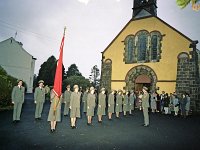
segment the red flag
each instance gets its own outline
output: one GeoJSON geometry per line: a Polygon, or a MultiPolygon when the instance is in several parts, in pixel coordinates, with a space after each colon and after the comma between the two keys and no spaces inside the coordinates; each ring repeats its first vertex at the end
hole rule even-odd
{"type": "Polygon", "coordinates": [[[63,53],[64,41],[64,37],[65,39],[64,34],[62,40],[60,47],[60,53],[59,58],[57,64],[56,72],[54,80],[54,85],[53,90],[55,94],[59,99],[62,93],[62,79],[63,63],[63,53]]]}

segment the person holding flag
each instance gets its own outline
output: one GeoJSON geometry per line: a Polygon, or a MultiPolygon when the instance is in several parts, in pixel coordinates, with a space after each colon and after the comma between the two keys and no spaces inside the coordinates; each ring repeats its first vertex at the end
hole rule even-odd
{"type": "Polygon", "coordinates": [[[50,128],[51,133],[55,132],[55,130],[57,122],[60,122],[61,120],[61,108],[62,96],[60,96],[60,99],[57,97],[53,91],[52,89],[50,96],[50,100],[51,104],[48,117],[48,121],[52,122],[50,123],[51,125],[51,130],[50,128]]]}
{"type": "Polygon", "coordinates": [[[53,91],[52,89],[51,96],[51,106],[49,112],[48,121],[51,121],[51,132],[53,132],[55,131],[56,123],[57,121],[61,121],[61,116],[60,118],[61,111],[60,113],[61,107],[62,91],[62,85],[63,61],[63,51],[65,35],[66,26],[64,29],[64,32],[60,47],[60,53],[59,58],[57,62],[57,66],[55,75],[54,84],[53,91]]]}

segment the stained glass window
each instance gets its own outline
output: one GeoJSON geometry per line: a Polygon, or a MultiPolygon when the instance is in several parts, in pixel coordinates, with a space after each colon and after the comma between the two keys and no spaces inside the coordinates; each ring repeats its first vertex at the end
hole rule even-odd
{"type": "Polygon", "coordinates": [[[138,61],[144,61],[146,57],[147,43],[147,35],[145,33],[141,33],[138,37],[138,61]]]}
{"type": "Polygon", "coordinates": [[[128,41],[128,47],[127,60],[128,62],[132,62],[133,58],[133,51],[134,45],[133,38],[129,38],[128,41]]]}
{"type": "Polygon", "coordinates": [[[157,60],[157,56],[158,56],[157,52],[158,48],[158,36],[157,35],[153,35],[151,38],[151,56],[152,60],[157,60]]]}

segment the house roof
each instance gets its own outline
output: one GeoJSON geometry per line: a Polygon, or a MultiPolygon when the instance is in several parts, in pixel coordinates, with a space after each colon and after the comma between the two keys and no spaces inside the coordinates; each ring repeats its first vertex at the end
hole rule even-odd
{"type": "Polygon", "coordinates": [[[22,42],[17,41],[12,37],[9,38],[5,40],[0,42],[1,43],[5,42],[10,40],[16,44],[19,44],[17,45],[21,46],[21,50],[23,51],[32,57],[32,59],[36,59],[35,60],[37,59],[35,58],[23,48],[23,46],[22,42]]]}
{"type": "Polygon", "coordinates": [[[140,18],[135,18],[130,20],[124,27],[117,35],[105,49],[102,53],[101,51],[102,54],[106,52],[106,51],[111,45],[118,37],[126,28],[132,21],[144,19],[154,17],[156,18],[170,28],[185,38],[189,41],[192,42],[193,40],[188,37],[173,27],[161,19],[159,17],[150,15],[151,16],[147,16],[140,18]]]}

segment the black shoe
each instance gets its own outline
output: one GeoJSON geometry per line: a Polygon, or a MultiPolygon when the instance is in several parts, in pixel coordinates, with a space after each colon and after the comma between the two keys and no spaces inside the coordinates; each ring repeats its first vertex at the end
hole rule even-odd
{"type": "Polygon", "coordinates": [[[40,118],[42,117],[38,118],[38,120],[43,120],[40,118]]]}
{"type": "Polygon", "coordinates": [[[40,119],[39,118],[35,118],[36,121],[40,119]]]}
{"type": "Polygon", "coordinates": [[[18,122],[15,120],[13,120],[14,125],[16,123],[18,122]]]}
{"type": "Polygon", "coordinates": [[[149,127],[149,125],[144,125],[144,127],[149,127]]]}
{"type": "Polygon", "coordinates": [[[73,126],[72,129],[76,129],[76,126],[73,126]]]}
{"type": "Polygon", "coordinates": [[[91,123],[87,123],[88,126],[93,126],[93,124],[91,123]]]}
{"type": "Polygon", "coordinates": [[[53,133],[54,131],[54,129],[51,129],[50,132],[53,133]]]}
{"type": "Polygon", "coordinates": [[[102,121],[98,121],[98,123],[102,123],[102,121]]]}
{"type": "Polygon", "coordinates": [[[16,123],[19,123],[20,121],[21,120],[16,120],[16,123]]]}
{"type": "Polygon", "coordinates": [[[64,116],[68,116],[66,113],[64,116]]]}
{"type": "Polygon", "coordinates": [[[109,118],[109,121],[112,121],[112,118],[109,118]]]}

